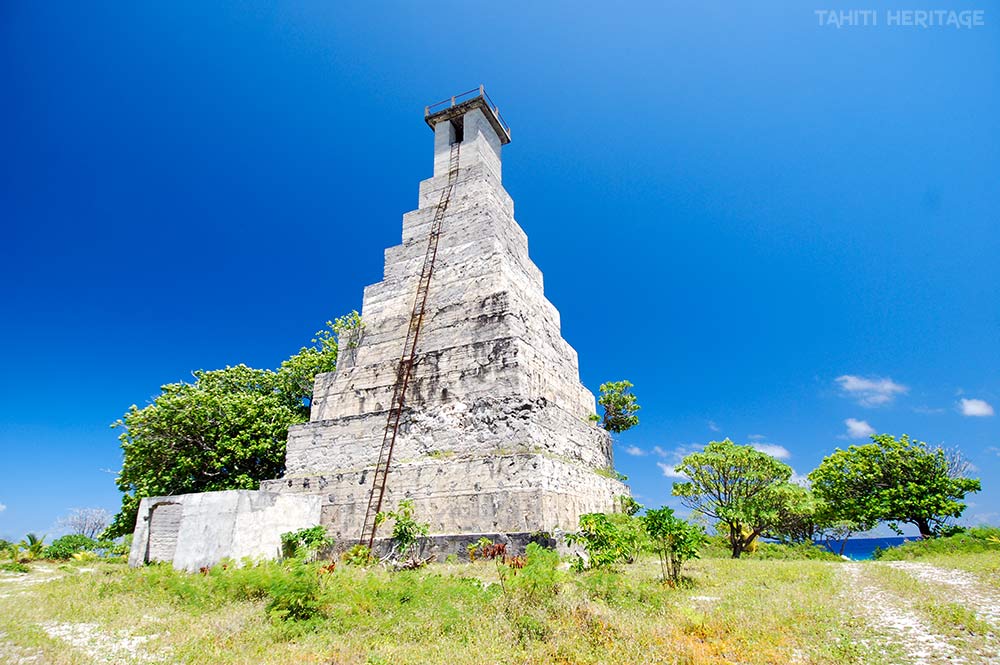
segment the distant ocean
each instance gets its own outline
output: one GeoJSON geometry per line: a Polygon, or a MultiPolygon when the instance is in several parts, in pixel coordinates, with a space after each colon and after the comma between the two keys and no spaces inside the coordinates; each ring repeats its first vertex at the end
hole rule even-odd
{"type": "MultiPolygon", "coordinates": [[[[848,540],[844,549],[843,554],[853,560],[867,560],[872,558],[872,555],[876,547],[884,549],[900,545],[905,542],[917,540],[917,537],[887,537],[885,538],[852,538],[848,540]]],[[[839,553],[840,542],[834,542],[829,549],[835,553],[839,553]]],[[[826,547],[826,542],[821,542],[816,544],[826,547]]]]}

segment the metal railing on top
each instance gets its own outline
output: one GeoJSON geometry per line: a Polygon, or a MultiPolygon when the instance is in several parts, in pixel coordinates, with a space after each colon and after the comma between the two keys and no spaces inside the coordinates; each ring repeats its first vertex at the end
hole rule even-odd
{"type": "Polygon", "coordinates": [[[482,97],[486,103],[487,107],[492,111],[501,126],[510,137],[510,127],[503,118],[498,109],[486,92],[482,84],[477,89],[473,89],[453,96],[449,98],[425,107],[425,117],[454,106],[463,102],[482,97]]]}

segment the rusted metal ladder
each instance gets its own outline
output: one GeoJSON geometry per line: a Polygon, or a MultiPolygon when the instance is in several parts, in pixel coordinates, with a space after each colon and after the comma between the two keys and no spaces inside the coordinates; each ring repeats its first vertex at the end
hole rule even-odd
{"type": "Polygon", "coordinates": [[[375,470],[360,543],[372,549],[377,528],[376,516],[381,511],[389,468],[402,414],[405,404],[406,391],[410,381],[418,339],[426,310],[429,287],[434,267],[442,224],[456,183],[459,169],[460,141],[451,144],[447,182],[440,195],[431,225],[425,257],[418,284],[403,351],[398,365],[396,378],[381,447],[375,470]]]}

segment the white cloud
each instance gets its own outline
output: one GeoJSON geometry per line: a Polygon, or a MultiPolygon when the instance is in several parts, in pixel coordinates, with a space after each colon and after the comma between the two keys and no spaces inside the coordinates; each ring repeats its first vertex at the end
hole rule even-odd
{"type": "Polygon", "coordinates": [[[675,465],[662,462],[657,462],[657,466],[662,470],[664,476],[668,478],[687,479],[685,475],[675,470],[675,465]]]}
{"type": "Polygon", "coordinates": [[[1000,448],[999,448],[995,446],[990,446],[986,448],[986,452],[991,452],[997,455],[998,456],[1000,456],[1000,448]]]}
{"type": "Polygon", "coordinates": [[[5,504],[1,503],[0,504],[0,512],[3,512],[7,507],[5,504]]]}
{"type": "Polygon", "coordinates": [[[699,452],[703,450],[703,445],[692,443],[693,444],[680,445],[670,450],[666,450],[660,446],[654,446],[653,453],[666,461],[656,463],[661,470],[666,478],[688,479],[685,475],[675,471],[675,467],[680,464],[684,457],[695,452],[699,452]]]}
{"type": "Polygon", "coordinates": [[[773,457],[780,459],[788,459],[792,454],[785,448],[779,445],[766,443],[752,443],[752,447],[757,450],[773,457]]]}
{"type": "Polygon", "coordinates": [[[714,432],[719,432],[720,428],[715,422],[711,420],[707,422],[707,425],[710,430],[714,432]]]}
{"type": "Polygon", "coordinates": [[[790,482],[806,487],[810,487],[810,482],[807,475],[801,475],[793,470],[790,480],[790,482]]]}
{"type": "Polygon", "coordinates": [[[747,438],[752,441],[758,441],[763,440],[767,438],[765,435],[759,434],[750,434],[747,438]]]}
{"type": "Polygon", "coordinates": [[[982,512],[969,515],[962,520],[965,523],[973,526],[988,525],[996,525],[1000,524],[1000,513],[994,512],[982,512]]]}
{"type": "Polygon", "coordinates": [[[869,377],[863,377],[852,375],[843,375],[835,379],[844,393],[853,399],[859,404],[866,407],[873,407],[888,404],[898,395],[907,393],[910,389],[906,386],[895,382],[891,378],[869,377]]]}
{"type": "Polygon", "coordinates": [[[973,417],[986,417],[994,415],[994,408],[990,404],[983,400],[979,399],[968,399],[964,398],[960,400],[960,408],[962,415],[973,417]]]}
{"type": "Polygon", "coordinates": [[[644,450],[634,445],[630,445],[624,449],[624,452],[629,455],[636,456],[643,456],[647,454],[644,450]]]}
{"type": "Polygon", "coordinates": [[[876,431],[867,421],[849,418],[843,421],[847,428],[847,437],[855,439],[862,439],[871,436],[876,431]]]}

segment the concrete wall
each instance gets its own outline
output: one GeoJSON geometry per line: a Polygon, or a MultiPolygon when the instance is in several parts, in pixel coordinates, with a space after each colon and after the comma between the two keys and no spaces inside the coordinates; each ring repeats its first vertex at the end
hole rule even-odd
{"type": "MultiPolygon", "coordinates": [[[[604,476],[585,466],[537,453],[495,453],[476,457],[425,457],[418,460],[394,462],[389,471],[383,510],[394,510],[404,498],[413,501],[417,520],[429,523],[431,534],[469,534],[575,530],[580,514],[592,512],[614,512],[618,507],[618,497],[628,493],[628,488],[618,481],[604,476]]],[[[338,541],[357,539],[360,535],[372,482],[370,469],[345,470],[324,475],[290,477],[261,483],[266,491],[315,494],[323,497],[322,523],[338,541]]]]}
{"type": "Polygon", "coordinates": [[[130,565],[136,566],[155,561],[170,561],[176,568],[194,571],[204,566],[211,566],[225,558],[271,559],[280,555],[280,537],[282,533],[318,525],[321,519],[322,497],[243,490],[233,490],[171,496],[145,498],[141,501],[129,559],[130,565]]]}

